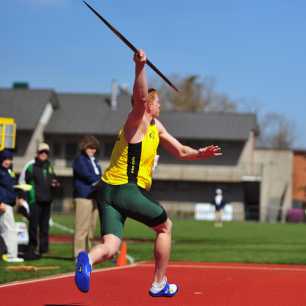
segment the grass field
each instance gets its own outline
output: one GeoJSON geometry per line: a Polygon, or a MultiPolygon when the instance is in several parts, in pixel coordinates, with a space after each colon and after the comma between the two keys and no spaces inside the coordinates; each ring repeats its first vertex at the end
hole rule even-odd
{"type": "MultiPolygon", "coordinates": [[[[302,224],[285,224],[243,223],[235,222],[225,223],[223,228],[215,228],[211,222],[188,220],[174,220],[173,237],[172,260],[176,261],[181,260],[193,261],[222,262],[267,263],[306,264],[306,226],[302,224]]],[[[21,279],[36,278],[52,274],[56,274],[73,271],[74,265],[72,258],[72,244],[51,244],[50,253],[40,260],[26,262],[27,265],[51,265],[60,266],[58,270],[34,272],[9,272],[5,270],[7,264],[0,261],[0,284],[21,279]]],[[[128,252],[136,261],[151,260],[152,256],[154,234],[142,225],[133,221],[128,221],[126,225],[125,237],[128,241],[128,252]]],[[[73,216],[56,215],[52,217],[54,221],[73,229],[73,216]]],[[[51,235],[68,235],[61,230],[51,227],[51,235]]],[[[115,265],[110,260],[102,266],[115,265]]]]}

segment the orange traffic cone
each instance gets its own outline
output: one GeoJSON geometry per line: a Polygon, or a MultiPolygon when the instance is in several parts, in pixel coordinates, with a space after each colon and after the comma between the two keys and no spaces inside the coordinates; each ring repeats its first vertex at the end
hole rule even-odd
{"type": "Polygon", "coordinates": [[[119,266],[127,265],[128,264],[127,257],[127,243],[124,241],[122,241],[118,257],[117,256],[117,260],[116,265],[119,266]]]}

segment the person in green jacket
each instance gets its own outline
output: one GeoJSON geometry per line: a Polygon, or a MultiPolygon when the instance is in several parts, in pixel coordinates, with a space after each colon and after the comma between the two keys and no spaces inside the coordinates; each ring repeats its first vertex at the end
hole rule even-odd
{"type": "Polygon", "coordinates": [[[29,255],[41,255],[48,252],[49,248],[49,222],[51,210],[51,203],[53,199],[53,189],[59,187],[59,183],[57,179],[52,165],[49,159],[49,154],[50,150],[49,145],[45,143],[41,143],[38,148],[35,160],[33,160],[27,163],[20,178],[19,182],[30,184],[32,187],[28,194],[28,201],[30,205],[29,228],[29,255]]]}

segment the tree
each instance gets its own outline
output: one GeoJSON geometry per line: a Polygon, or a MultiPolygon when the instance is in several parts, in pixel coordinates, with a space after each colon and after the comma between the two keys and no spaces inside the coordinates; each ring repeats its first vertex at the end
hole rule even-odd
{"type": "Polygon", "coordinates": [[[258,144],[263,147],[279,149],[288,149],[293,147],[296,138],[295,133],[295,128],[294,123],[289,120],[285,116],[278,113],[270,112],[272,113],[267,113],[262,116],[259,120],[260,132],[258,139],[258,144]]]}
{"type": "Polygon", "coordinates": [[[259,145],[267,148],[284,149],[290,148],[294,145],[295,139],[295,125],[283,115],[274,112],[262,114],[258,101],[254,100],[244,99],[240,101],[234,101],[225,94],[218,92],[215,88],[215,80],[212,78],[199,79],[198,75],[191,75],[184,78],[177,76],[172,76],[171,79],[179,88],[180,92],[176,92],[163,82],[155,81],[155,88],[157,88],[163,101],[162,108],[168,110],[199,112],[229,112],[248,111],[256,114],[259,122],[259,136],[257,141],[259,145]]]}
{"type": "Polygon", "coordinates": [[[239,101],[239,110],[243,112],[255,113],[257,117],[259,134],[257,138],[257,144],[261,147],[276,149],[289,149],[293,147],[295,143],[296,139],[296,129],[295,124],[284,115],[274,112],[264,112],[262,103],[255,99],[243,99],[239,101]]]}
{"type": "Polygon", "coordinates": [[[167,84],[161,83],[154,86],[159,90],[161,97],[164,102],[164,109],[169,109],[177,111],[189,111],[193,112],[206,111],[232,112],[237,110],[236,102],[232,101],[227,95],[218,93],[215,89],[215,81],[209,77],[201,81],[197,75],[191,75],[184,78],[176,76],[172,76],[171,80],[176,84],[180,91],[178,93],[173,91],[167,84]]]}

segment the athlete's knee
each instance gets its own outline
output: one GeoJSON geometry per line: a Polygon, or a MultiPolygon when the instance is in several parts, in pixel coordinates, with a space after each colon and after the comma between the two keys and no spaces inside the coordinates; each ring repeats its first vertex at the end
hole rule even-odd
{"type": "Polygon", "coordinates": [[[171,233],[172,231],[173,224],[171,220],[168,218],[166,222],[166,227],[168,232],[171,233]]]}
{"type": "Polygon", "coordinates": [[[159,225],[154,227],[153,229],[158,233],[162,233],[171,234],[172,230],[172,222],[168,217],[167,220],[163,223],[159,225]]]}
{"type": "Polygon", "coordinates": [[[105,257],[108,259],[110,259],[114,257],[117,253],[119,249],[118,247],[111,245],[107,245],[105,249],[105,257]]]}

